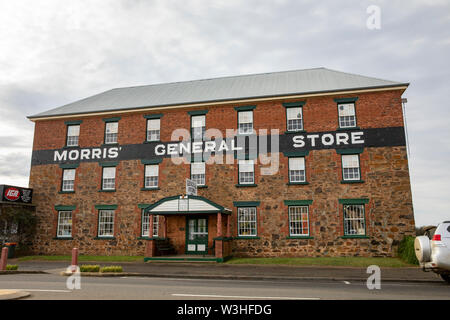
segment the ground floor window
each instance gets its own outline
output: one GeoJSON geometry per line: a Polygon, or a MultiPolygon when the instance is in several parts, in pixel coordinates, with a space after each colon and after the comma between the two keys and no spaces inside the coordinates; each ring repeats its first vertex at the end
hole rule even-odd
{"type": "Polygon", "coordinates": [[[114,210],[99,210],[98,225],[98,236],[101,237],[110,237],[114,236],[114,210]]]}
{"type": "Polygon", "coordinates": [[[238,210],[238,236],[256,236],[257,234],[257,216],[256,207],[239,207],[238,210]]]}
{"type": "Polygon", "coordinates": [[[366,235],[365,218],[365,210],[364,205],[343,205],[344,223],[344,235],[366,235]]]}
{"type": "Polygon", "coordinates": [[[58,214],[57,236],[58,237],[72,237],[72,211],[59,211],[58,214]]]}
{"type": "Polygon", "coordinates": [[[141,236],[144,237],[150,237],[149,233],[150,223],[150,217],[153,217],[153,233],[152,237],[156,237],[158,236],[158,232],[159,216],[155,215],[152,215],[148,213],[143,212],[142,215],[142,227],[141,236]]]}
{"type": "Polygon", "coordinates": [[[309,236],[309,210],[308,206],[289,206],[289,224],[290,236],[309,236]]]}

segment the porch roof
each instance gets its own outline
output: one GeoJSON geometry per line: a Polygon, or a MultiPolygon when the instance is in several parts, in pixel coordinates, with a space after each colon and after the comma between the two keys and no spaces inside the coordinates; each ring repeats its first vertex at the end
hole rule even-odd
{"type": "Polygon", "coordinates": [[[182,195],[177,195],[161,199],[153,204],[145,205],[141,205],[145,213],[156,215],[170,215],[183,214],[187,215],[192,214],[214,214],[216,213],[231,214],[231,210],[224,207],[204,197],[190,195],[186,196],[182,195]]]}

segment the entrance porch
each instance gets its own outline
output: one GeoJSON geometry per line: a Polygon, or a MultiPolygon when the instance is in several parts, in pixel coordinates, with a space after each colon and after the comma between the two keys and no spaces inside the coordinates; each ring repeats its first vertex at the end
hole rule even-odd
{"type": "MultiPolygon", "coordinates": [[[[158,216],[160,225],[158,237],[148,238],[144,261],[209,261],[222,262],[231,256],[231,211],[203,197],[191,195],[187,196],[179,195],[162,199],[144,209],[144,213],[153,216],[158,216]]],[[[149,230],[153,230],[154,219],[149,218],[149,230]]]]}

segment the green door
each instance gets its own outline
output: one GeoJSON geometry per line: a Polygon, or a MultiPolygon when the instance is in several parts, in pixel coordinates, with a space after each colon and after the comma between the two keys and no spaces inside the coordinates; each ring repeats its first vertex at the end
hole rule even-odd
{"type": "Polygon", "coordinates": [[[186,254],[207,254],[208,250],[208,218],[197,218],[187,217],[186,220],[187,227],[186,228],[186,254]]]}

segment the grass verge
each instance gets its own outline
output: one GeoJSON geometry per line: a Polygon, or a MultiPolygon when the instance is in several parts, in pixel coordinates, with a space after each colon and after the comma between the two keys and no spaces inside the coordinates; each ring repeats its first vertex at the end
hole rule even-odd
{"type": "Polygon", "coordinates": [[[250,264],[273,265],[284,265],[307,266],[338,266],[359,267],[363,267],[365,268],[371,265],[376,265],[380,267],[411,267],[412,265],[403,261],[399,258],[369,257],[308,257],[304,258],[233,258],[227,261],[228,264],[250,264]]]}
{"type": "MultiPolygon", "coordinates": [[[[78,257],[78,261],[83,262],[81,261],[110,262],[143,262],[143,256],[99,256],[81,255],[78,257]]],[[[18,258],[18,261],[71,261],[71,256],[67,255],[58,255],[52,256],[36,255],[34,256],[26,256],[18,258]]]]}

